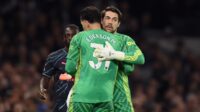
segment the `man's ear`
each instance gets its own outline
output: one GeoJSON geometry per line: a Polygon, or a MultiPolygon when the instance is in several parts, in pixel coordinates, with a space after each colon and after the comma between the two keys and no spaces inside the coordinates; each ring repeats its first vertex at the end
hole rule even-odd
{"type": "Polygon", "coordinates": [[[83,22],[87,27],[89,23],[87,20],[86,20],[82,20],[82,24],[83,22]]]}
{"type": "Polygon", "coordinates": [[[103,18],[101,18],[101,26],[103,23],[103,18]]]}
{"type": "Polygon", "coordinates": [[[80,20],[81,23],[84,23],[85,20],[80,20]]]}
{"type": "Polygon", "coordinates": [[[85,22],[86,24],[90,24],[89,23],[86,19],[85,22]]]}
{"type": "Polygon", "coordinates": [[[120,26],[121,22],[119,22],[118,24],[118,28],[120,26]]]}

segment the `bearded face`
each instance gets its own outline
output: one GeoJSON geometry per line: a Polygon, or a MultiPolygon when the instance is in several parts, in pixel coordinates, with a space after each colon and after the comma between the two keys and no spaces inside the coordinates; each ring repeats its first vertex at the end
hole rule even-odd
{"type": "Polygon", "coordinates": [[[120,24],[118,14],[114,12],[110,11],[108,11],[104,14],[106,15],[102,18],[101,23],[104,30],[108,32],[112,33],[116,32],[120,24]]]}

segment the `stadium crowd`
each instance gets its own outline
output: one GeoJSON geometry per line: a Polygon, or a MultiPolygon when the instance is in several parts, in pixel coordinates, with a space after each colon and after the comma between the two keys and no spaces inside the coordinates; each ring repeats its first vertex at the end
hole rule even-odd
{"type": "Polygon", "coordinates": [[[198,6],[199,2],[198,0],[184,0],[184,2],[180,2],[180,0],[165,0],[166,3],[162,3],[158,0],[153,1],[145,0],[137,0],[133,1],[125,0],[117,0],[109,1],[105,0],[89,1],[83,0],[84,4],[78,4],[77,0],[70,1],[64,0],[49,0],[43,1],[35,0],[17,1],[13,0],[7,1],[1,1],[0,14],[0,112],[49,112],[52,105],[50,98],[48,101],[42,102],[38,97],[39,82],[46,57],[51,52],[64,46],[62,42],[63,29],[66,24],[73,23],[79,25],[80,29],[79,16],[79,9],[92,3],[100,8],[104,8],[108,5],[113,4],[117,6],[123,13],[126,19],[122,23],[119,32],[127,34],[133,37],[141,48],[145,56],[146,61],[145,65],[135,67],[133,74],[129,76],[133,102],[135,112],[200,112],[200,61],[199,54],[193,52],[186,47],[184,42],[179,38],[172,52],[161,47],[158,42],[154,42],[148,41],[148,31],[155,33],[155,31],[167,36],[174,35],[178,37],[181,35],[196,36],[200,36],[198,29],[200,23],[198,22],[191,28],[182,28],[182,24],[181,21],[186,24],[186,27],[190,27],[199,15],[200,10],[198,6]]]}

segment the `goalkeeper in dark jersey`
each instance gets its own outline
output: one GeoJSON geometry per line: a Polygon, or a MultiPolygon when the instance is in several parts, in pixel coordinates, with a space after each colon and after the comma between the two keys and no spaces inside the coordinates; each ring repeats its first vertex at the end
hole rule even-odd
{"type": "MultiPolygon", "coordinates": [[[[132,38],[128,36],[123,34],[117,33],[117,28],[120,26],[120,22],[121,22],[122,15],[119,9],[116,8],[116,7],[112,6],[107,7],[102,11],[101,16],[102,17],[102,20],[101,20],[102,26],[105,31],[113,33],[115,35],[121,37],[124,40],[122,41],[124,43],[124,48],[122,49],[124,52],[128,52],[132,50],[132,51],[135,51],[135,55],[129,59],[131,59],[132,58],[134,60],[134,64],[130,64],[130,63],[122,62],[120,63],[121,66],[120,67],[118,71],[115,87],[114,87],[114,98],[113,98],[113,103],[114,103],[114,110],[115,112],[134,112],[134,110],[132,105],[132,102],[131,102],[131,94],[130,94],[130,88],[129,89],[128,76],[131,72],[133,72],[134,69],[134,64],[143,64],[144,63],[144,57],[140,50],[139,47],[135,44],[135,41],[132,38]]],[[[108,51],[107,49],[106,50],[108,51]]]]}
{"type": "Polygon", "coordinates": [[[66,26],[64,33],[64,41],[65,47],[49,54],[44,66],[44,67],[41,80],[40,81],[40,95],[41,99],[46,100],[48,95],[50,95],[50,90],[53,94],[52,95],[54,103],[53,112],[66,112],[67,110],[66,102],[69,91],[73,85],[74,84],[73,80],[66,81],[60,80],[59,81],[60,74],[64,73],[65,71],[66,58],[70,41],[75,34],[79,32],[79,27],[73,24],[70,24],[66,26]],[[53,84],[52,88],[49,88],[51,78],[52,80],[53,78],[53,84]]]}

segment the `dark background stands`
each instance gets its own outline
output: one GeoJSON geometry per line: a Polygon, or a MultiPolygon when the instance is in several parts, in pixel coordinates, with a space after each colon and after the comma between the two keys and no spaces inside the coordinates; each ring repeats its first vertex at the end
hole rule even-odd
{"type": "Polygon", "coordinates": [[[23,1],[19,0],[1,0],[0,5],[0,112],[48,112],[51,107],[51,101],[41,102],[38,98],[39,81],[44,62],[48,54],[53,51],[63,47],[62,39],[63,29],[66,24],[73,23],[80,26],[79,19],[79,10],[86,6],[93,4],[102,9],[111,4],[116,5],[123,13],[124,19],[118,32],[128,34],[134,38],[144,53],[146,60],[145,65],[137,66],[134,72],[130,77],[130,84],[135,112],[200,112],[200,59],[200,50],[198,45],[200,42],[200,0],[167,0],[163,1],[159,0],[88,0],[74,0],[27,0],[23,1]]]}

